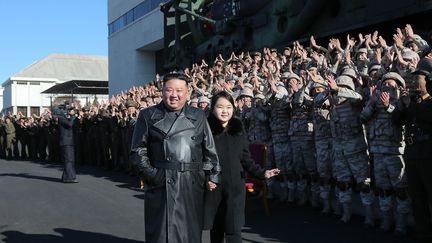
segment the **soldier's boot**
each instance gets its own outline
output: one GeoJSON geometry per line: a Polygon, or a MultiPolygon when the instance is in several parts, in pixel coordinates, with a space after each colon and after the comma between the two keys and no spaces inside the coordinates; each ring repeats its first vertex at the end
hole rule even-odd
{"type": "Polygon", "coordinates": [[[364,226],[368,228],[373,228],[374,226],[374,219],[373,206],[371,205],[365,205],[365,215],[364,226]]]}
{"type": "Polygon", "coordinates": [[[279,196],[279,200],[282,202],[285,202],[287,200],[288,196],[288,188],[285,183],[282,182],[280,185],[281,189],[280,187],[281,191],[279,196]]]}
{"type": "Polygon", "coordinates": [[[396,218],[395,234],[402,236],[405,236],[407,233],[407,214],[405,213],[397,213],[396,218]]]}
{"type": "Polygon", "coordinates": [[[381,220],[380,229],[378,229],[382,232],[390,232],[393,223],[392,210],[388,210],[386,211],[381,211],[381,220]]]}
{"type": "Polygon", "coordinates": [[[331,211],[330,201],[327,197],[327,199],[323,199],[322,202],[323,207],[321,213],[321,214],[326,215],[330,215],[331,211]]]}
{"type": "Polygon", "coordinates": [[[342,206],[343,210],[343,214],[340,220],[340,222],[347,224],[351,219],[351,205],[348,203],[343,203],[342,206]]]}

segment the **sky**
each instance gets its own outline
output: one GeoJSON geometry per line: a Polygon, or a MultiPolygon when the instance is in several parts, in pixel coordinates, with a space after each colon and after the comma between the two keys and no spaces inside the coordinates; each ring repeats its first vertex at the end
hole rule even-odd
{"type": "Polygon", "coordinates": [[[76,54],[91,55],[108,55],[108,44],[107,39],[108,35],[107,20],[107,0],[0,0],[0,84],[26,67],[52,53],[76,54]]]}

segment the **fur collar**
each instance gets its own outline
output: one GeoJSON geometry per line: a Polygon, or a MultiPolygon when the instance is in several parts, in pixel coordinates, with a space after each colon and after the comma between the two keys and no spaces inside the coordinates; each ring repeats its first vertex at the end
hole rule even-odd
{"type": "MultiPolygon", "coordinates": [[[[240,135],[243,131],[243,126],[241,120],[235,117],[232,117],[228,123],[228,124],[226,132],[230,135],[235,136],[240,135]]],[[[225,131],[221,124],[215,116],[211,113],[210,113],[208,117],[208,121],[213,134],[214,135],[218,135],[225,131]]]]}

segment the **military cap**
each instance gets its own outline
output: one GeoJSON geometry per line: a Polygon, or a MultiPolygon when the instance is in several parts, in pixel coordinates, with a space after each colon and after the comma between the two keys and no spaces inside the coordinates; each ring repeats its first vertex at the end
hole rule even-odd
{"type": "Polygon", "coordinates": [[[327,88],[328,84],[327,86],[327,83],[323,82],[324,83],[313,82],[311,86],[311,89],[320,88],[318,87],[327,88]]]}
{"type": "Polygon", "coordinates": [[[87,106],[83,106],[85,107],[82,107],[82,111],[85,112],[87,112],[91,109],[87,106]]]}
{"type": "Polygon", "coordinates": [[[402,58],[404,59],[411,60],[419,60],[419,55],[415,52],[408,48],[404,48],[401,53],[402,54],[402,58]]]}
{"type": "Polygon", "coordinates": [[[370,65],[370,67],[368,69],[368,74],[369,74],[373,71],[378,71],[381,67],[381,65],[379,64],[375,64],[377,63],[370,65]]]}
{"type": "Polygon", "coordinates": [[[261,57],[261,53],[259,52],[253,52],[252,51],[251,56],[257,56],[261,57]]]}
{"type": "Polygon", "coordinates": [[[190,105],[192,103],[198,103],[198,98],[194,98],[189,101],[190,105]]]}
{"type": "Polygon", "coordinates": [[[400,86],[405,87],[405,80],[397,73],[393,72],[389,72],[383,75],[381,80],[381,84],[384,83],[385,80],[389,80],[390,79],[396,81],[396,83],[400,86]]]}
{"type": "Polygon", "coordinates": [[[422,58],[417,65],[417,69],[411,74],[421,74],[427,76],[429,80],[432,72],[432,60],[426,58],[422,58]]]}
{"type": "Polygon", "coordinates": [[[355,85],[352,78],[348,76],[344,75],[342,75],[338,77],[337,76],[336,81],[337,85],[340,86],[348,88],[352,90],[355,90],[355,85]]]}
{"type": "Polygon", "coordinates": [[[204,96],[200,96],[198,99],[198,103],[205,103],[210,104],[210,99],[208,97],[204,96]]]}
{"type": "Polygon", "coordinates": [[[249,89],[252,90],[253,90],[253,85],[249,83],[245,83],[244,86],[244,87],[249,89]]]}
{"type": "Polygon", "coordinates": [[[366,53],[367,55],[368,52],[366,48],[359,48],[357,52],[358,53],[366,53]]]}
{"type": "Polygon", "coordinates": [[[131,99],[127,99],[126,104],[126,108],[133,107],[137,107],[138,105],[139,104],[135,101],[131,99]]]}
{"type": "Polygon", "coordinates": [[[282,75],[282,78],[285,78],[289,80],[291,79],[295,79],[299,81],[301,80],[299,76],[297,74],[288,72],[284,72],[282,75]]]}
{"type": "Polygon", "coordinates": [[[265,96],[262,94],[260,93],[255,95],[255,99],[258,99],[265,100],[265,96]]]}
{"type": "Polygon", "coordinates": [[[240,96],[245,96],[249,97],[254,98],[253,92],[252,89],[245,87],[245,88],[241,90],[239,96],[242,97],[240,96]]]}
{"type": "Polygon", "coordinates": [[[352,68],[347,66],[348,67],[343,68],[341,73],[340,75],[351,77],[351,78],[356,79],[357,77],[356,71],[352,68]]]}

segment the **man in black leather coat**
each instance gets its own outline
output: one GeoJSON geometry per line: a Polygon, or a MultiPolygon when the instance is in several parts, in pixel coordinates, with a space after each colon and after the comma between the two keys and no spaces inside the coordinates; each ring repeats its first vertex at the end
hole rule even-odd
{"type": "Polygon", "coordinates": [[[72,107],[68,109],[68,114],[65,116],[60,116],[58,117],[60,137],[61,157],[62,161],[64,164],[64,170],[62,176],[62,181],[65,183],[72,183],[77,182],[76,178],[75,165],[74,143],[73,134],[73,125],[75,118],[75,111],[72,107]]]}
{"type": "Polygon", "coordinates": [[[220,168],[211,131],[203,111],[185,104],[189,95],[187,78],[181,74],[169,74],[164,77],[163,96],[163,101],[157,105],[143,110],[139,114],[132,139],[132,152],[137,164],[138,170],[146,181],[145,202],[145,222],[146,242],[186,242],[190,243],[201,242],[201,238],[203,215],[203,194],[206,187],[210,190],[214,189],[219,181],[219,174],[220,168]]]}

